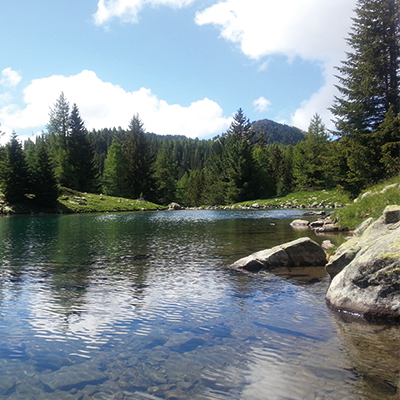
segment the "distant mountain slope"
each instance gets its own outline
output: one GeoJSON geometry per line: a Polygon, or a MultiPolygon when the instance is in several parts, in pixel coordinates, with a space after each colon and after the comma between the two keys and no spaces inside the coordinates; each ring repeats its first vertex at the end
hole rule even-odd
{"type": "Polygon", "coordinates": [[[267,119],[262,119],[264,120],[259,120],[252,123],[252,127],[254,132],[254,136],[255,140],[259,140],[260,137],[263,137],[266,144],[270,144],[275,143],[287,145],[296,145],[299,141],[305,140],[305,136],[302,130],[298,128],[275,122],[267,119]]]}

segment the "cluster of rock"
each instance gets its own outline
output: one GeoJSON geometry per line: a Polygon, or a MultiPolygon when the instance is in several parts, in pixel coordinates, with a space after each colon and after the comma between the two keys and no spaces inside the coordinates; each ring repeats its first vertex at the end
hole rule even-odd
{"type": "Polygon", "coordinates": [[[317,203],[313,203],[308,205],[292,203],[280,203],[273,205],[262,205],[256,202],[250,205],[241,205],[223,206],[217,205],[197,207],[184,207],[176,203],[170,203],[168,207],[169,210],[255,210],[278,209],[335,209],[343,207],[344,205],[337,203],[331,204],[327,204],[324,202],[317,203]]]}
{"type": "MultiPolygon", "coordinates": [[[[275,247],[254,253],[233,263],[231,267],[238,270],[256,272],[261,270],[272,271],[284,267],[288,268],[318,266],[324,266],[332,279],[326,294],[327,303],[334,309],[343,312],[360,315],[368,319],[382,319],[400,322],[400,206],[387,206],[382,215],[376,222],[371,217],[362,223],[354,232],[354,236],[338,248],[334,255],[327,261],[325,252],[322,246],[306,237],[275,247]]],[[[321,227],[314,225],[315,229],[331,225],[334,221],[327,222],[326,219],[321,227]]],[[[313,224],[307,222],[306,227],[313,224]]]]}
{"type": "Polygon", "coordinates": [[[299,229],[311,229],[317,233],[330,233],[347,231],[348,228],[338,226],[336,223],[339,222],[335,219],[333,219],[329,216],[326,217],[317,219],[317,220],[312,222],[302,219],[297,219],[292,221],[290,225],[294,228],[299,229]]]}

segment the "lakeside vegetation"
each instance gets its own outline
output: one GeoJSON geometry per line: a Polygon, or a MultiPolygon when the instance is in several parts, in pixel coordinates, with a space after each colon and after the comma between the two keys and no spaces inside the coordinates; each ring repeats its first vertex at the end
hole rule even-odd
{"type": "MultiPolygon", "coordinates": [[[[298,208],[302,209],[317,208],[326,208],[332,210],[332,217],[338,221],[337,225],[345,228],[354,229],[367,218],[371,217],[375,219],[379,218],[387,205],[400,205],[400,175],[370,187],[361,193],[359,197],[353,200],[347,193],[336,190],[304,191],[291,193],[285,196],[268,199],[261,199],[232,204],[226,207],[243,207],[298,208]]],[[[92,193],[85,193],[66,188],[61,188],[61,193],[54,207],[38,207],[33,201],[9,207],[3,200],[0,192],[0,214],[9,214],[70,213],[90,213],[146,211],[165,210],[169,207],[149,202],[142,199],[135,200],[124,198],[92,193]]]]}
{"type": "Polygon", "coordinates": [[[366,219],[371,217],[376,220],[381,216],[387,205],[400,205],[400,175],[399,175],[389,180],[382,182],[363,191],[357,199],[345,207],[337,210],[333,213],[332,217],[338,219],[337,225],[348,228],[353,229],[362,223],[366,219]]]}
{"type": "Polygon", "coordinates": [[[291,193],[285,196],[268,199],[262,199],[237,203],[234,205],[239,206],[251,207],[256,203],[263,207],[269,207],[276,208],[280,207],[295,208],[312,208],[316,207],[321,208],[323,207],[328,208],[343,207],[351,202],[349,195],[344,192],[333,189],[331,190],[302,191],[291,193]]]}

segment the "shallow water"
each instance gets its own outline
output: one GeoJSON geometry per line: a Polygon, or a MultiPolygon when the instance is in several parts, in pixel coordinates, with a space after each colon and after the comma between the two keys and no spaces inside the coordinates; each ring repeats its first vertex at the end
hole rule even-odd
{"type": "MultiPolygon", "coordinates": [[[[288,223],[300,215],[297,210],[266,211],[194,211],[0,218],[0,399],[243,399],[247,400],[348,399],[372,400],[399,398],[400,327],[368,324],[330,312],[323,299],[330,280],[321,269],[308,278],[288,279],[267,273],[241,274],[226,267],[240,257],[306,235],[320,242],[327,238],[308,231],[293,230],[288,223]]],[[[328,237],[339,244],[343,237],[328,237]]]]}

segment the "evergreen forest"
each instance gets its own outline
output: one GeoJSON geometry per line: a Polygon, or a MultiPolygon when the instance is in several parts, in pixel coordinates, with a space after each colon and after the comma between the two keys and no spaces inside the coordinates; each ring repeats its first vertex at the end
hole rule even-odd
{"type": "Polygon", "coordinates": [[[105,195],[145,200],[164,205],[174,201],[184,206],[221,205],[285,195],[298,190],[316,190],[337,188],[355,197],[365,188],[400,173],[400,96],[399,81],[400,43],[399,2],[395,0],[358,0],[352,29],[347,40],[351,50],[337,68],[338,92],[330,109],[334,117],[335,131],[328,131],[320,116],[315,113],[306,132],[268,120],[250,122],[240,107],[236,113],[229,129],[210,140],[191,139],[184,136],[164,136],[148,132],[138,114],[133,113],[127,129],[110,128],[88,131],[77,104],[71,105],[62,92],[51,108],[47,125],[41,136],[22,143],[15,132],[8,143],[0,148],[0,189],[6,201],[11,204],[27,202],[50,208],[56,204],[60,188],[65,187],[82,192],[101,193],[105,195]]]}

